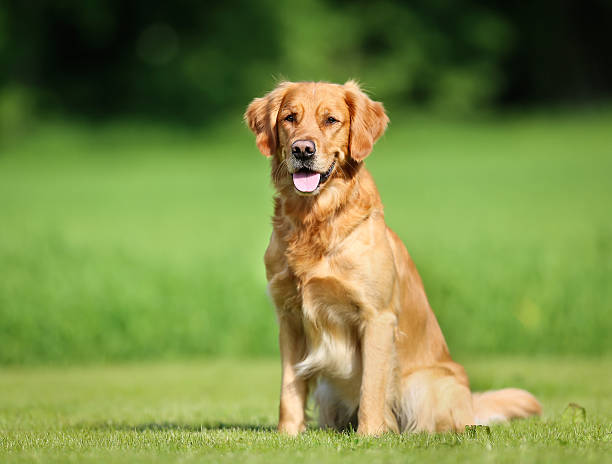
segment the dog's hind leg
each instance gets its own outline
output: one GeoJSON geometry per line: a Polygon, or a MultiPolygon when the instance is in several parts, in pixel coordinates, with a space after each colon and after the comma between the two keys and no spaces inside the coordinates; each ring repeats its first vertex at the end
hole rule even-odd
{"type": "Polygon", "coordinates": [[[402,378],[402,397],[399,418],[402,431],[418,432],[423,431],[434,432],[455,431],[462,432],[466,425],[475,424],[471,393],[468,386],[459,381],[452,371],[444,367],[429,367],[416,370],[402,378]]]}

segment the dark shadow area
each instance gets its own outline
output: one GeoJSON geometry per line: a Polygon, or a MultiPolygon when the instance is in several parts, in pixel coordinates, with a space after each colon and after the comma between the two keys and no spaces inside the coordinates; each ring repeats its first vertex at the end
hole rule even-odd
{"type": "Polygon", "coordinates": [[[75,428],[85,428],[103,431],[133,431],[137,432],[154,431],[163,431],[172,430],[194,432],[198,432],[218,430],[255,431],[266,432],[276,431],[276,427],[268,425],[241,423],[210,422],[196,423],[163,422],[150,422],[146,423],[135,424],[125,423],[104,423],[92,424],[82,423],[75,426],[75,428]]]}
{"type": "Polygon", "coordinates": [[[128,116],[195,125],[213,122],[221,112],[241,112],[248,101],[274,86],[275,77],[284,76],[292,80],[330,80],[340,82],[356,76],[375,89],[377,98],[399,105],[424,105],[453,112],[500,105],[567,102],[597,102],[612,95],[612,56],[608,51],[608,22],[612,9],[610,1],[516,2],[466,0],[459,2],[383,2],[318,0],[297,8],[283,2],[234,0],[227,2],[154,2],[96,1],[84,8],[81,1],[37,2],[7,0],[0,9],[0,97],[7,121],[16,123],[25,106],[44,114],[62,113],[95,119],[128,116]],[[317,56],[317,66],[304,66],[295,56],[317,56]],[[337,40],[331,31],[348,29],[350,39],[337,40]],[[307,13],[309,21],[293,21],[294,16],[307,13]],[[282,46],[288,36],[292,36],[292,47],[282,46]],[[236,31],[248,31],[248,40],[236,31]]]}

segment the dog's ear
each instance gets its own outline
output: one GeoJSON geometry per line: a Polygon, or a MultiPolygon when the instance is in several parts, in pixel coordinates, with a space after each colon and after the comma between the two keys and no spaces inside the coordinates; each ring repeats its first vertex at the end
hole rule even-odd
{"type": "Polygon", "coordinates": [[[376,140],[383,134],[389,121],[383,106],[380,102],[374,102],[362,91],[357,83],[351,80],[344,84],[345,92],[345,100],[349,110],[350,118],[349,155],[357,161],[361,161],[367,157],[370,153],[376,140]]]}
{"type": "Polygon", "coordinates": [[[291,83],[287,82],[282,82],[272,91],[263,97],[254,99],[248,107],[245,113],[244,118],[248,126],[256,134],[256,144],[261,153],[267,157],[274,155],[278,147],[277,118],[281,103],[287,90],[291,83]]]}

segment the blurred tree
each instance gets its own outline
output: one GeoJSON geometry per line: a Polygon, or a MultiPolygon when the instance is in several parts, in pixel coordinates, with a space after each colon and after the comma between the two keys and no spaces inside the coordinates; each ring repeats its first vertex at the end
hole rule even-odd
{"type": "Polygon", "coordinates": [[[511,53],[506,55],[501,69],[509,78],[498,94],[498,102],[520,102],[527,103],[534,100],[541,102],[552,102],[560,100],[576,102],[591,101],[612,96],[612,55],[610,51],[610,25],[612,21],[612,0],[594,0],[582,2],[576,0],[554,1],[540,1],[534,2],[498,2],[498,12],[514,25],[516,32],[516,42],[511,53]]]}
{"type": "MultiPolygon", "coordinates": [[[[492,104],[525,103],[542,101],[589,100],[610,96],[612,85],[612,60],[604,48],[612,4],[607,0],[551,2],[511,2],[474,0],[357,1],[304,0],[297,5],[285,2],[233,0],[212,3],[187,0],[172,2],[133,0],[0,0],[0,100],[0,107],[12,107],[16,101],[36,102],[38,108],[95,116],[134,115],[199,123],[217,116],[220,112],[245,106],[249,99],[272,87],[275,78],[343,81],[350,77],[363,81],[376,97],[401,105],[408,103],[432,106],[448,111],[466,111],[492,104]]],[[[7,110],[2,119],[12,118],[7,110]]]]}

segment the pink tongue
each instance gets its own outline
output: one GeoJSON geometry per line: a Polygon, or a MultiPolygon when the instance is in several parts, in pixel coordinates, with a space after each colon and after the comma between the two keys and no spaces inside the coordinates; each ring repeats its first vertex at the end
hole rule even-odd
{"type": "Polygon", "coordinates": [[[293,181],[295,186],[299,191],[304,192],[312,192],[318,187],[320,178],[320,174],[312,172],[297,172],[293,174],[293,181]]]}

